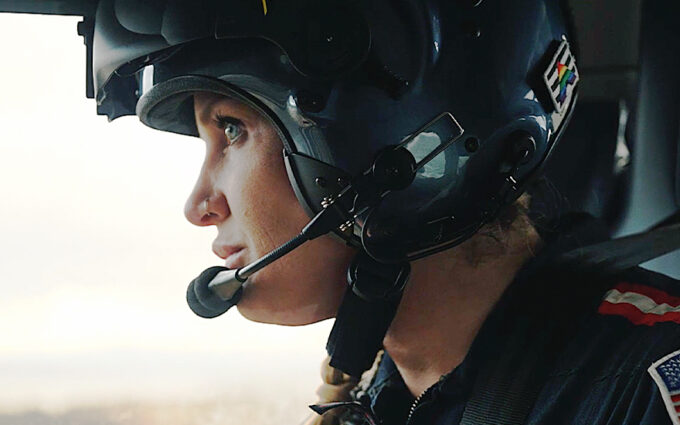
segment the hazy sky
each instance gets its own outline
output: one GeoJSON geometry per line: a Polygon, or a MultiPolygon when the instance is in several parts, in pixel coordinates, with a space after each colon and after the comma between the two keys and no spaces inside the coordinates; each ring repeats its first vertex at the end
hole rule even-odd
{"type": "Polygon", "coordinates": [[[198,140],[149,130],[132,116],[111,123],[96,114],[94,101],[85,98],[85,47],[76,32],[77,18],[0,14],[0,236],[0,312],[0,412],[34,407],[57,409],[84,403],[110,402],[134,398],[163,399],[178,397],[199,398],[223,393],[246,394],[254,388],[275,388],[280,393],[313,398],[330,322],[298,329],[249,323],[233,312],[215,320],[202,320],[189,311],[184,299],[187,283],[205,267],[222,263],[210,250],[215,229],[197,228],[185,221],[181,210],[200,167],[204,147],[198,140]]]}

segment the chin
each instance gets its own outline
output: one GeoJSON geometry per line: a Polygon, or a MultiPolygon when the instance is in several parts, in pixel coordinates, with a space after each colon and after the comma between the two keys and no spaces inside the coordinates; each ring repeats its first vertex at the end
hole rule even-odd
{"type": "Polygon", "coordinates": [[[346,271],[354,254],[353,250],[330,239],[319,238],[291,253],[252,275],[244,288],[243,296],[237,306],[241,315],[251,321],[291,326],[307,325],[335,317],[347,286],[346,279],[346,271]],[[306,263],[306,267],[299,266],[306,263]]]}
{"type": "MultiPolygon", "coordinates": [[[[318,299],[310,304],[310,297],[295,293],[291,295],[290,291],[279,291],[264,279],[251,281],[244,289],[243,295],[236,307],[243,317],[253,322],[291,326],[301,326],[316,323],[334,317],[340,302],[324,305],[329,299],[318,299]]],[[[317,292],[317,296],[322,295],[317,292]]]]}
{"type": "Polygon", "coordinates": [[[261,308],[246,300],[242,299],[236,307],[241,315],[245,318],[253,322],[286,326],[303,326],[319,322],[336,316],[334,314],[307,316],[299,314],[299,311],[284,311],[279,311],[273,312],[267,309],[261,308]]]}

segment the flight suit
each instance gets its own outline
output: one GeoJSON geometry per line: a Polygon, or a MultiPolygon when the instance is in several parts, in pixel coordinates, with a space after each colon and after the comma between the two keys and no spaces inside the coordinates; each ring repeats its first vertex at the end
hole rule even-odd
{"type": "Polygon", "coordinates": [[[352,391],[354,402],[352,409],[339,416],[338,422],[347,424],[378,423],[385,425],[449,425],[461,423],[481,371],[501,369],[512,384],[512,375],[524,365],[543,371],[524,424],[588,424],[652,425],[679,424],[674,403],[680,403],[680,281],[638,267],[614,274],[556,264],[556,252],[604,239],[606,235],[596,221],[586,217],[577,217],[545,237],[548,241],[545,248],[522,268],[485,321],[463,362],[418,397],[410,394],[388,353],[384,354],[367,384],[352,391]]]}

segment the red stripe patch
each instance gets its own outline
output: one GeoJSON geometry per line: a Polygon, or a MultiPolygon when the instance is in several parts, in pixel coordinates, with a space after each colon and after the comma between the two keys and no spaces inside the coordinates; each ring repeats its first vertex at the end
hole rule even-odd
{"type": "Polygon", "coordinates": [[[648,297],[658,304],[667,304],[672,307],[676,307],[680,306],[680,297],[673,296],[661,290],[643,285],[622,282],[613,287],[621,292],[632,292],[647,296],[648,297]]]}
{"type": "Polygon", "coordinates": [[[677,403],[680,402],[680,394],[676,394],[676,395],[671,396],[671,400],[673,403],[677,403]]]}
{"type": "Polygon", "coordinates": [[[623,316],[633,323],[633,324],[651,326],[657,323],[666,322],[671,322],[680,323],[680,312],[669,312],[662,315],[643,312],[633,305],[628,303],[620,303],[616,304],[604,301],[598,309],[598,313],[605,315],[616,315],[623,316]]]}

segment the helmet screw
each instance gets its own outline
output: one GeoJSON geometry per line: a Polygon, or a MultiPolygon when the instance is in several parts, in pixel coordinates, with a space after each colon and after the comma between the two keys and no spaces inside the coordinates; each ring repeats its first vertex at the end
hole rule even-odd
{"type": "Polygon", "coordinates": [[[479,140],[475,137],[470,137],[466,139],[464,144],[465,146],[466,151],[470,152],[468,153],[473,153],[477,151],[479,147],[479,140]]]}
{"type": "Polygon", "coordinates": [[[349,180],[343,177],[338,177],[337,180],[338,185],[342,188],[346,187],[349,183],[349,180]]]}
{"type": "Polygon", "coordinates": [[[321,202],[321,204],[323,208],[327,208],[333,203],[335,199],[331,196],[327,197],[324,197],[321,202]]]}
{"type": "Polygon", "coordinates": [[[325,188],[327,183],[325,178],[321,177],[316,177],[315,181],[316,185],[323,188],[324,186],[325,188]]]}
{"type": "Polygon", "coordinates": [[[343,232],[349,229],[354,224],[353,220],[349,220],[339,226],[339,229],[343,232]]]}

